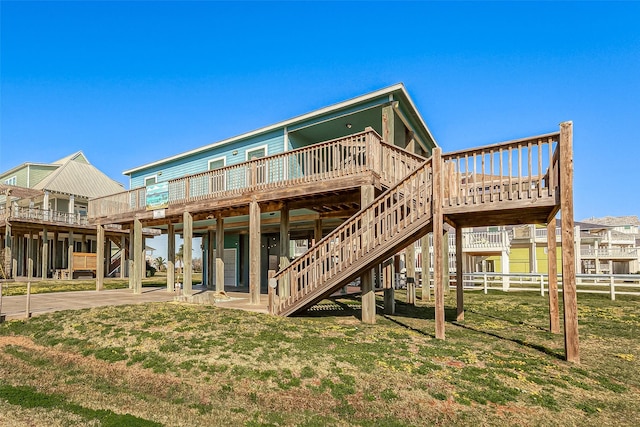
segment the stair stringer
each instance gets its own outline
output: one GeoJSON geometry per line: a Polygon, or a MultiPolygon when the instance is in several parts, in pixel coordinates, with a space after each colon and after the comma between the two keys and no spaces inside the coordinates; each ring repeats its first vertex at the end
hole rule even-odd
{"type": "Polygon", "coordinates": [[[305,310],[407,246],[432,231],[432,210],[433,196],[431,158],[419,168],[415,170],[389,189],[306,252],[289,266],[276,274],[275,281],[279,294],[273,302],[270,312],[284,316],[305,310]],[[316,286],[317,280],[323,281],[316,286]]]}
{"type": "Polygon", "coordinates": [[[362,262],[358,261],[350,266],[350,268],[343,270],[343,274],[339,274],[324,282],[323,286],[307,294],[304,299],[298,301],[293,305],[281,311],[278,315],[287,316],[304,311],[329,296],[342,287],[350,283],[360,276],[369,269],[373,268],[408,246],[414,243],[433,229],[430,216],[426,221],[422,221],[403,230],[402,236],[397,239],[395,235],[392,243],[385,245],[379,245],[369,253],[367,257],[360,258],[363,260],[370,258],[370,260],[362,262]]]}

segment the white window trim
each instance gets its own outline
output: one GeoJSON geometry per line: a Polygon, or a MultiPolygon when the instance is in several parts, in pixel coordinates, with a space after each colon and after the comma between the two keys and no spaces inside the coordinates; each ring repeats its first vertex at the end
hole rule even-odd
{"type": "Polygon", "coordinates": [[[214,162],[222,160],[223,162],[223,166],[221,167],[226,167],[226,157],[217,157],[219,158],[214,158],[209,160],[207,170],[209,171],[213,170],[211,168],[211,164],[214,162]]]}
{"type": "Polygon", "coordinates": [[[17,184],[17,175],[15,175],[5,180],[4,183],[7,185],[11,185],[16,186],[17,184]]]}
{"type": "Polygon", "coordinates": [[[158,183],[158,175],[156,174],[153,175],[150,175],[143,178],[143,181],[144,187],[148,186],[147,181],[149,179],[153,178],[155,181],[154,185],[158,183]]]}
{"type": "Polygon", "coordinates": [[[265,156],[263,157],[267,157],[268,155],[268,145],[265,144],[265,145],[258,146],[250,148],[247,149],[245,153],[245,160],[250,161],[248,160],[252,160],[249,157],[249,153],[262,149],[264,149],[265,156]]]}

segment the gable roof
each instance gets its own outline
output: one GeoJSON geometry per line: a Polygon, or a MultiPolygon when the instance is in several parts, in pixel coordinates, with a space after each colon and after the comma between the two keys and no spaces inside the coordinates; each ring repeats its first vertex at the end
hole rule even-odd
{"type": "Polygon", "coordinates": [[[390,101],[392,97],[397,101],[396,97],[400,98],[409,108],[411,117],[415,121],[422,132],[437,146],[437,144],[434,138],[402,83],[397,84],[363,95],[341,102],[283,121],[210,144],[163,159],[146,164],[124,171],[122,175],[130,175],[134,173],[148,168],[180,159],[240,140],[267,133],[279,129],[292,126],[318,116],[327,115],[349,107],[385,96],[389,96],[390,101]]]}
{"type": "Polygon", "coordinates": [[[63,162],[58,169],[34,186],[34,189],[44,190],[77,196],[92,198],[108,195],[123,191],[123,186],[119,183],[109,177],[89,163],[85,155],[80,151],[64,158],[57,162],[63,162]]]}

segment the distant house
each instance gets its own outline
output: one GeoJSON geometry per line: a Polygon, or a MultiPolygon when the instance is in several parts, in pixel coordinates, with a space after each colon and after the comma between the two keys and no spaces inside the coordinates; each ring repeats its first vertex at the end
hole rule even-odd
{"type": "MultiPolygon", "coordinates": [[[[89,225],[87,218],[89,199],[123,191],[123,185],[110,178],[90,163],[82,150],[50,163],[26,162],[0,174],[0,232],[3,236],[0,245],[2,253],[0,279],[3,275],[8,278],[22,276],[47,277],[70,277],[73,273],[74,252],[91,253],[96,251],[95,227],[89,225]]],[[[77,266],[76,269],[96,270],[94,265],[77,266]]],[[[87,262],[87,256],[81,260],[87,262]]]]}

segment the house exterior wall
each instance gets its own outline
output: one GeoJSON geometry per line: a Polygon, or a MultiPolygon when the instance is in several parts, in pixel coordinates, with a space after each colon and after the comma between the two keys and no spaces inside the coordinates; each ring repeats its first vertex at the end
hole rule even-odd
{"type": "Polygon", "coordinates": [[[28,174],[27,167],[23,167],[18,170],[10,172],[5,174],[0,177],[0,182],[5,183],[14,177],[16,177],[15,183],[10,184],[13,185],[23,187],[27,187],[28,181],[28,174]]]}
{"type": "Polygon", "coordinates": [[[225,165],[229,166],[246,161],[246,153],[258,147],[267,145],[267,155],[272,155],[283,152],[284,136],[284,128],[275,131],[212,148],[185,158],[181,158],[167,163],[161,164],[136,172],[131,175],[130,185],[132,189],[144,186],[144,179],[151,176],[157,176],[157,182],[163,182],[189,175],[207,171],[209,161],[221,157],[225,159],[225,165]]]}
{"type": "Polygon", "coordinates": [[[46,166],[42,165],[31,165],[29,168],[29,183],[30,187],[33,187],[39,183],[57,169],[57,167],[46,166]]]}

